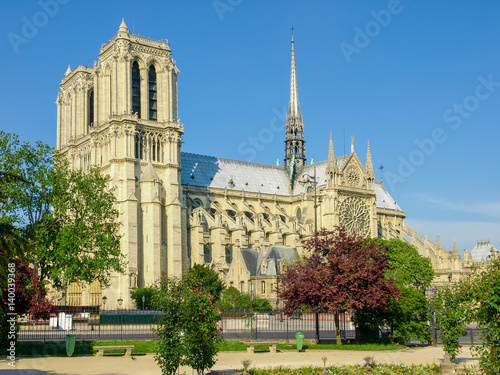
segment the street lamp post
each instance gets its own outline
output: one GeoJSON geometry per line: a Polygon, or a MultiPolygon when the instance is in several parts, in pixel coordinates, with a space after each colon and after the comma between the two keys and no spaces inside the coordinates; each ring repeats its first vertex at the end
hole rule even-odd
{"type": "Polygon", "coordinates": [[[107,301],[107,297],[105,296],[102,297],[103,310],[105,310],[105,305],[107,301]]]}
{"type": "Polygon", "coordinates": [[[317,202],[317,190],[316,171],[316,167],[314,166],[313,172],[314,170],[313,176],[308,175],[310,174],[305,174],[298,180],[299,184],[300,184],[307,187],[311,184],[313,185],[314,193],[314,227],[315,237],[317,234],[317,202]]]}
{"type": "MultiPolygon", "coordinates": [[[[119,311],[120,321],[120,340],[123,340],[123,328],[122,315],[119,311]]],[[[121,298],[119,298],[117,302],[118,302],[118,310],[120,310],[120,308],[123,302],[123,299],[121,298]]]]}
{"type": "MultiPolygon", "coordinates": [[[[107,297],[105,296],[103,296],[102,299],[103,311],[105,311],[105,305],[107,301],[107,297]]],[[[101,318],[99,314],[99,337],[101,337],[100,331],[101,329],[101,318]]]]}
{"type": "MultiPolygon", "coordinates": [[[[308,174],[304,174],[298,181],[301,185],[306,186],[306,190],[309,185],[313,185],[314,195],[314,237],[316,238],[318,233],[317,226],[317,208],[318,204],[317,195],[317,190],[316,169],[315,165],[313,171],[313,177],[308,174]]],[[[316,322],[315,326],[316,334],[315,332],[316,338],[316,342],[319,343],[319,313],[316,308],[315,317],[316,322]]]]}
{"type": "Polygon", "coordinates": [[[250,315],[250,320],[251,336],[253,339],[253,319],[254,315],[253,310],[253,303],[254,287],[253,283],[250,282],[250,286],[251,302],[250,311],[251,317],[250,315]]]}

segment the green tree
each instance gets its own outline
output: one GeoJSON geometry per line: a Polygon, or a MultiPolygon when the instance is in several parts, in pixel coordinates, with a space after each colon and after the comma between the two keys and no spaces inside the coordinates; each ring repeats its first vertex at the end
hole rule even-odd
{"type": "Polygon", "coordinates": [[[143,309],[149,310],[154,308],[154,302],[153,300],[155,295],[156,287],[145,287],[143,288],[137,288],[133,289],[130,293],[132,298],[135,302],[137,309],[143,309]],[[144,305],[143,302],[143,296],[144,298],[144,305]]]}
{"type": "Polygon", "coordinates": [[[463,281],[438,288],[438,292],[436,298],[432,301],[431,305],[435,312],[435,321],[436,325],[441,331],[443,343],[443,348],[449,355],[451,360],[455,360],[460,351],[461,346],[459,342],[460,336],[464,333],[468,319],[469,313],[471,309],[470,299],[470,283],[467,281],[463,281]]]}
{"type": "MultiPolygon", "coordinates": [[[[26,181],[18,174],[20,170],[20,163],[16,156],[19,146],[19,141],[17,136],[0,130],[0,288],[7,286],[8,266],[15,258],[24,257],[28,247],[17,225],[19,220],[16,203],[16,199],[19,194],[19,186],[26,181]]],[[[2,297],[0,294],[0,303],[2,297]]]]}
{"type": "Polygon", "coordinates": [[[33,146],[26,142],[20,144],[17,135],[0,131],[0,170],[2,183],[0,185],[1,204],[0,209],[0,222],[5,222],[6,217],[10,223],[19,226],[33,227],[42,220],[43,216],[50,213],[50,205],[51,193],[50,178],[52,171],[52,155],[53,149],[43,142],[39,141],[33,146]]]}
{"type": "Polygon", "coordinates": [[[21,165],[20,160],[17,156],[19,145],[19,141],[17,135],[0,131],[0,223],[8,223],[12,225],[17,225],[20,219],[19,212],[16,205],[16,200],[19,194],[20,189],[20,185],[24,182],[19,174],[21,165]]]}
{"type": "MultiPolygon", "coordinates": [[[[11,214],[13,207],[11,204],[12,200],[10,194],[15,194],[12,185],[25,181],[17,175],[11,173],[0,171],[0,289],[7,287],[9,276],[9,265],[15,264],[13,263],[18,260],[25,262],[27,253],[32,250],[28,242],[23,238],[22,233],[13,223],[16,221],[16,217],[11,214]]],[[[2,310],[3,295],[0,292],[0,310],[2,310]]],[[[1,131],[0,133],[0,145],[1,143],[1,131]]]]}
{"type": "MultiPolygon", "coordinates": [[[[0,223],[0,289],[6,287],[8,278],[8,267],[15,259],[25,260],[25,254],[31,250],[28,243],[23,238],[19,230],[9,223],[0,223]]],[[[0,305],[2,298],[0,294],[0,305]]]]}
{"type": "Polygon", "coordinates": [[[182,326],[184,331],[184,342],[186,349],[186,359],[184,363],[194,369],[200,374],[203,374],[204,370],[209,369],[216,363],[216,357],[218,349],[218,344],[222,330],[218,324],[220,315],[213,304],[212,296],[207,292],[205,293],[192,289],[192,293],[187,293],[182,307],[185,313],[182,326]]]}
{"type": "Polygon", "coordinates": [[[392,276],[395,280],[396,286],[402,286],[411,287],[424,293],[431,283],[434,277],[434,273],[430,259],[422,256],[415,247],[399,239],[381,240],[380,239],[376,242],[381,245],[385,245],[389,247],[389,251],[387,255],[389,263],[389,269],[386,276],[392,276]]]}
{"type": "MultiPolygon", "coordinates": [[[[19,174],[27,182],[21,185],[15,199],[16,206],[23,214],[20,222],[23,227],[24,237],[31,242],[35,249],[39,241],[40,232],[40,228],[51,215],[51,205],[53,198],[52,191],[53,165],[53,149],[43,142],[37,141],[34,147],[28,143],[23,143],[16,153],[16,158],[21,162],[19,174]]],[[[37,261],[34,257],[31,261],[37,261]]]]}
{"type": "Polygon", "coordinates": [[[232,308],[239,307],[240,302],[241,294],[236,288],[231,286],[223,291],[221,294],[221,298],[220,300],[216,302],[216,305],[221,308],[232,308]]]}
{"type": "Polygon", "coordinates": [[[269,311],[273,310],[272,306],[268,300],[264,298],[254,298],[252,304],[252,309],[256,311],[262,312],[269,311]]]}
{"type": "Polygon", "coordinates": [[[264,298],[253,298],[253,302],[250,293],[242,293],[233,287],[229,287],[221,293],[221,299],[216,302],[216,306],[222,308],[236,308],[248,310],[252,309],[256,311],[268,311],[272,310],[272,306],[268,300],[264,298]]]}
{"type": "Polygon", "coordinates": [[[67,160],[62,156],[55,153],[54,164],[54,169],[51,176],[52,194],[51,205],[51,215],[45,219],[38,229],[37,251],[35,255],[35,263],[38,269],[41,280],[49,279],[55,288],[63,290],[63,305],[65,287],[72,282],[85,282],[90,283],[96,280],[103,285],[108,285],[110,272],[124,272],[124,256],[120,251],[120,241],[117,204],[113,191],[106,176],[101,175],[99,168],[94,166],[87,171],[70,169],[67,160]]]}
{"type": "Polygon", "coordinates": [[[179,365],[188,365],[194,369],[200,374],[205,370],[210,368],[215,364],[218,344],[222,330],[219,326],[220,315],[215,306],[211,295],[207,292],[202,292],[179,281],[165,278],[161,280],[160,286],[156,291],[155,299],[157,308],[164,313],[160,317],[158,326],[155,331],[158,338],[155,359],[160,366],[163,374],[174,374],[179,365]]]}
{"type": "Polygon", "coordinates": [[[97,279],[102,285],[107,285],[110,271],[123,272],[124,262],[119,246],[120,238],[117,218],[116,199],[106,177],[102,176],[98,167],[93,167],[86,171],[70,169],[68,161],[61,155],[53,153],[53,149],[39,141],[33,147],[28,143],[19,144],[18,136],[0,131],[0,223],[6,224],[0,228],[1,245],[7,249],[1,258],[7,260],[7,250],[10,256],[25,253],[28,248],[33,249],[27,258],[34,267],[41,283],[51,282],[54,287],[63,290],[67,284],[77,280],[89,283],[97,279]]]}
{"type": "Polygon", "coordinates": [[[474,269],[474,273],[469,278],[463,278],[458,282],[438,289],[437,297],[431,304],[436,312],[436,324],[441,331],[443,340],[444,350],[448,352],[453,361],[460,351],[459,337],[465,332],[466,323],[477,323],[479,328],[485,329],[485,333],[481,335],[482,345],[473,347],[473,352],[480,357],[480,367],[486,375],[500,374],[500,257],[496,254],[492,254],[491,261],[474,269]]]}
{"type": "Polygon", "coordinates": [[[473,281],[470,285],[471,312],[469,320],[471,321],[478,322],[480,328],[486,329],[486,333],[482,337],[482,346],[474,346],[474,351],[480,356],[480,365],[485,374],[491,375],[500,373],[500,256],[493,254],[493,260],[483,268],[476,269],[474,274],[473,281]]]}
{"type": "Polygon", "coordinates": [[[430,260],[420,255],[415,247],[398,239],[385,240],[377,239],[375,243],[389,248],[387,255],[389,267],[385,274],[387,278],[393,277],[400,292],[399,298],[389,296],[386,306],[374,309],[367,308],[357,311],[355,315],[355,321],[363,340],[371,341],[379,339],[378,331],[385,327],[389,327],[394,338],[401,342],[408,341],[416,337],[422,341],[431,340],[431,329],[428,323],[428,316],[429,306],[424,291],[429,287],[434,275],[430,260]]]}
{"type": "Polygon", "coordinates": [[[158,290],[155,288],[154,305],[156,309],[163,312],[159,317],[157,328],[153,329],[158,339],[156,342],[156,350],[155,359],[161,369],[163,374],[175,374],[178,368],[181,363],[181,359],[185,352],[183,337],[183,330],[182,326],[183,316],[183,310],[182,306],[184,297],[187,293],[187,289],[185,285],[177,281],[166,278],[161,280],[158,290]]]}
{"type": "Polygon", "coordinates": [[[5,354],[11,343],[17,340],[18,328],[16,324],[14,331],[11,331],[11,325],[9,321],[13,317],[8,315],[9,308],[8,304],[9,300],[8,292],[9,284],[14,284],[14,288],[10,287],[11,291],[16,287],[22,287],[16,282],[17,274],[13,275],[17,267],[15,266],[21,261],[25,261],[26,255],[31,249],[29,245],[22,236],[22,233],[17,226],[20,218],[16,205],[16,199],[19,193],[20,185],[27,183],[19,174],[19,161],[16,155],[18,149],[19,143],[17,136],[12,134],[0,131],[0,350],[5,354]]]}
{"type": "Polygon", "coordinates": [[[209,266],[204,264],[196,264],[188,270],[186,274],[183,278],[183,281],[190,287],[194,288],[199,291],[205,292],[208,291],[213,298],[216,303],[220,298],[221,294],[224,290],[226,288],[224,282],[220,278],[219,273],[215,270],[214,265],[209,266]]]}

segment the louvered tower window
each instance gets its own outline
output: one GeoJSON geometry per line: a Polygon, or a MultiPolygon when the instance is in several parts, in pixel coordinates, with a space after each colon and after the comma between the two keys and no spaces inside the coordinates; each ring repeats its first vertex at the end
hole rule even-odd
{"type": "Polygon", "coordinates": [[[141,109],[140,80],[140,70],[137,61],[134,61],[132,68],[132,113],[137,113],[138,117],[141,118],[141,109]]]}
{"type": "Polygon", "coordinates": [[[148,76],[149,88],[149,120],[157,121],[157,86],[156,71],[154,65],[150,65],[148,76]]]}
{"type": "Polygon", "coordinates": [[[94,90],[91,90],[89,96],[89,108],[88,125],[89,127],[93,127],[94,123],[94,90]]]}

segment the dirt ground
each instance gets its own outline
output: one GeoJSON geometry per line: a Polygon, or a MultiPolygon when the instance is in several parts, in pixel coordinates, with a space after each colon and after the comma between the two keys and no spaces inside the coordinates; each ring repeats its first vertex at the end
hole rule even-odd
{"type": "MultiPolygon", "coordinates": [[[[282,365],[294,368],[306,365],[323,366],[322,358],[327,357],[327,365],[354,364],[364,363],[364,358],[369,356],[379,363],[430,364],[434,363],[439,364],[443,362],[444,354],[442,347],[426,347],[422,348],[410,348],[394,351],[350,351],[328,350],[309,350],[304,352],[290,351],[284,351],[275,353],[265,352],[250,353],[244,352],[219,352],[216,365],[212,369],[212,373],[231,373],[235,370],[242,369],[242,361],[248,359],[252,360],[251,367],[261,368],[274,367],[282,365]]],[[[39,375],[65,374],[69,375],[90,374],[100,374],[104,375],[121,374],[138,375],[161,374],[152,354],[129,357],[109,355],[103,357],[91,356],[61,357],[34,357],[18,359],[15,364],[15,368],[10,367],[5,359],[0,360],[0,375],[14,374],[39,375]]],[[[464,347],[458,359],[459,363],[477,362],[472,356],[468,347],[464,347]]],[[[188,367],[181,367],[180,374],[194,374],[193,370],[188,367]]]]}

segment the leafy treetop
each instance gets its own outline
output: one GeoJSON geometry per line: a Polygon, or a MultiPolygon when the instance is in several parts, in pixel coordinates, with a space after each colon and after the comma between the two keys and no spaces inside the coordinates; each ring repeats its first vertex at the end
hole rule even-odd
{"type": "Polygon", "coordinates": [[[226,287],[224,282],[220,278],[219,273],[215,269],[214,265],[196,264],[189,269],[183,279],[183,280],[188,286],[196,289],[203,292],[207,292],[208,291],[213,298],[214,302],[217,302],[220,298],[223,291],[226,287]]]}

